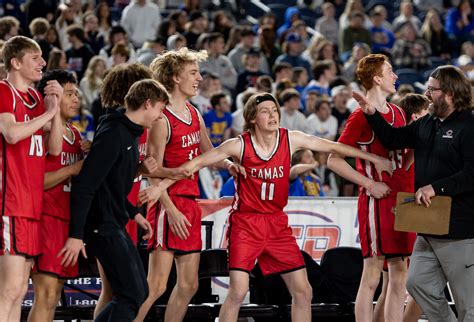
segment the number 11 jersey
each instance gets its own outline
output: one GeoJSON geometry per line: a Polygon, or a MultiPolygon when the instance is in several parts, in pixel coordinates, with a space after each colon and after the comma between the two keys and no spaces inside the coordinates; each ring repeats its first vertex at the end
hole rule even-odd
{"type": "Polygon", "coordinates": [[[250,132],[246,132],[239,137],[242,143],[241,164],[246,170],[247,177],[243,178],[240,174],[236,183],[236,188],[232,212],[255,213],[267,214],[281,212],[288,202],[289,184],[289,175],[291,163],[291,154],[288,129],[280,128],[277,133],[277,138],[275,146],[270,155],[266,157],[262,156],[256,151],[252,136],[250,132]]]}

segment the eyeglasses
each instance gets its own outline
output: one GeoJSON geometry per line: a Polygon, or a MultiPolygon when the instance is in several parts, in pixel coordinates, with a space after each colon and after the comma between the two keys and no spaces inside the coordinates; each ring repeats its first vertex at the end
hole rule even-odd
{"type": "Polygon", "coordinates": [[[431,94],[435,91],[441,90],[441,88],[437,88],[429,86],[426,88],[426,93],[427,91],[430,95],[431,94]]]}

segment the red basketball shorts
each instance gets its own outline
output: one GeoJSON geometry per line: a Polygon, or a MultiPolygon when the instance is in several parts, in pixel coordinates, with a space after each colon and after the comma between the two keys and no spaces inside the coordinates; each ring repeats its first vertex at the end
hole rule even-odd
{"type": "Polygon", "coordinates": [[[394,223],[395,217],[394,210],[396,203],[396,197],[391,197],[380,199],[376,199],[365,194],[360,194],[358,201],[358,214],[360,242],[364,258],[376,256],[394,257],[409,256],[411,255],[416,237],[415,233],[402,232],[394,230],[394,223]]]}
{"type": "Polygon", "coordinates": [[[264,275],[275,274],[282,274],[297,270],[305,267],[304,260],[295,238],[292,234],[292,230],[288,224],[288,216],[283,212],[272,214],[242,213],[234,213],[229,216],[228,243],[229,253],[229,269],[250,272],[254,266],[257,259],[264,275]]]}
{"type": "Polygon", "coordinates": [[[42,255],[35,260],[35,264],[33,268],[33,272],[53,274],[60,278],[74,278],[78,276],[78,265],[76,265],[65,267],[61,265],[62,257],[57,257],[57,255],[64,246],[68,238],[69,226],[69,221],[48,215],[42,214],[40,229],[40,247],[42,255]]]}
{"type": "Polygon", "coordinates": [[[161,204],[157,203],[148,210],[147,219],[153,227],[153,236],[148,242],[148,250],[152,251],[160,247],[164,250],[175,251],[181,254],[200,252],[202,248],[201,231],[201,209],[194,198],[173,195],[169,197],[180,212],[188,219],[192,226],[188,228],[189,236],[186,240],[182,240],[170,230],[169,224],[166,212],[164,208],[161,204]]]}
{"type": "Polygon", "coordinates": [[[21,255],[27,258],[31,258],[39,256],[41,252],[39,242],[39,229],[40,221],[29,218],[10,216],[2,216],[0,226],[0,255],[3,255],[7,252],[13,255],[21,255]]]}

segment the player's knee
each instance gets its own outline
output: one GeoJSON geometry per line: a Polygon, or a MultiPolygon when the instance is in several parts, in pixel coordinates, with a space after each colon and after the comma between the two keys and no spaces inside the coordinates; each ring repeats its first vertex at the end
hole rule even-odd
{"type": "Polygon", "coordinates": [[[197,291],[199,287],[199,283],[197,279],[192,279],[194,280],[182,282],[178,284],[178,285],[180,292],[180,293],[185,294],[192,297],[197,291]]]}
{"type": "Polygon", "coordinates": [[[155,300],[159,298],[166,290],[167,286],[167,283],[164,283],[166,282],[159,279],[157,280],[150,280],[149,283],[148,295],[151,299],[155,300]]]}
{"type": "Polygon", "coordinates": [[[377,269],[374,268],[370,269],[365,269],[363,273],[362,281],[361,282],[363,285],[371,290],[375,290],[378,286],[380,281],[380,271],[377,269]]]}
{"type": "Polygon", "coordinates": [[[243,302],[248,291],[248,286],[247,288],[243,287],[232,287],[232,285],[231,285],[227,296],[228,300],[235,304],[241,305],[240,304],[243,302]]]}
{"type": "Polygon", "coordinates": [[[25,288],[23,285],[17,284],[11,284],[9,283],[8,285],[4,285],[0,291],[0,295],[3,299],[5,301],[12,304],[18,301],[21,301],[24,296],[26,293],[25,288]]]}
{"type": "Polygon", "coordinates": [[[45,306],[48,310],[55,309],[57,304],[59,300],[59,294],[56,293],[56,290],[50,289],[46,289],[39,293],[38,294],[38,300],[42,302],[40,303],[45,306]]]}
{"type": "Polygon", "coordinates": [[[311,303],[312,299],[312,288],[309,283],[305,283],[305,284],[292,291],[291,294],[294,301],[298,303],[311,303]]]}

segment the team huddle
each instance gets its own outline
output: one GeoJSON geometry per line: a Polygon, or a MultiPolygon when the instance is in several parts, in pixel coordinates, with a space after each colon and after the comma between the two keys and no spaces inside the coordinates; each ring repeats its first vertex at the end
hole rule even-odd
{"type": "Polygon", "coordinates": [[[411,255],[416,235],[393,231],[393,210],[396,192],[414,190],[413,159],[408,149],[388,150],[374,134],[363,113],[373,114],[370,106],[375,106],[388,124],[402,128],[410,122],[404,111],[396,105],[386,103],[387,96],[394,93],[396,76],[386,58],[381,55],[370,55],[360,61],[357,73],[367,91],[367,96],[355,95],[361,106],[351,115],[338,143],[280,127],[280,106],[271,93],[255,94],[248,100],[243,111],[245,133],[214,148],[209,138],[201,114],[188,100],[196,95],[201,76],[198,64],[207,59],[207,53],[181,49],[159,55],[148,68],[139,64],[117,66],[108,73],[102,86],[101,99],[106,110],[92,143],[81,139],[79,132],[68,122],[78,111],[77,81],[70,72],[59,70],[43,75],[41,71],[45,65],[40,48],[33,40],[17,35],[6,42],[2,53],[9,76],[0,83],[1,178],[0,269],[0,322],[20,321],[21,305],[30,275],[33,280],[35,299],[27,321],[52,321],[65,279],[78,277],[78,256],[96,258],[103,283],[101,295],[94,313],[94,321],[144,321],[154,302],[164,293],[173,263],[177,270],[177,281],[166,308],[165,321],[183,321],[189,303],[197,290],[201,242],[201,211],[195,199],[199,197],[198,170],[211,165],[226,169],[234,176],[236,189],[228,221],[230,287],[219,314],[219,321],[237,321],[240,306],[249,288],[249,275],[257,259],[264,275],[280,273],[292,297],[292,321],[311,321],[312,290],[307,277],[304,261],[283,209],[288,201],[290,167],[292,154],[301,149],[331,153],[329,165],[342,176],[360,185],[359,212],[361,244],[364,257],[364,271],[356,305],[356,314],[362,322],[371,320],[373,296],[385,258],[388,266],[389,285],[385,307],[386,321],[402,321],[407,267],[405,258],[411,255]],[[136,226],[141,227],[148,242],[149,264],[147,277],[136,247],[136,226]],[[357,171],[344,161],[344,156],[357,158],[357,171]],[[140,191],[141,177],[146,177],[152,186],[140,191]],[[148,203],[147,214],[141,214],[138,205],[148,203]]]}

